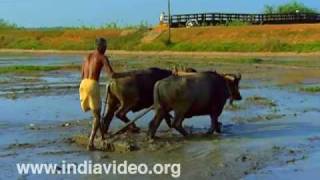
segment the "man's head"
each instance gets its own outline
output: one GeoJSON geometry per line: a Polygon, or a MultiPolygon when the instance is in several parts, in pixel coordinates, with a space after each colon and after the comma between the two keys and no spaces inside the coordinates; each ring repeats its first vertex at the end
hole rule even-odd
{"type": "Polygon", "coordinates": [[[107,48],[107,43],[106,39],[99,37],[101,38],[97,38],[96,41],[96,47],[99,53],[104,54],[107,48]]]}

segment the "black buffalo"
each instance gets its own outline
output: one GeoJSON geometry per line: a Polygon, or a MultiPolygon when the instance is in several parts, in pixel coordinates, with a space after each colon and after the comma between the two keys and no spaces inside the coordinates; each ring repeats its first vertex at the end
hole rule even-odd
{"type": "Polygon", "coordinates": [[[150,138],[153,138],[162,120],[170,111],[174,111],[174,121],[172,126],[183,135],[187,137],[188,133],[183,129],[182,124],[184,118],[189,118],[193,116],[210,115],[211,119],[211,127],[208,133],[221,132],[220,127],[220,123],[218,122],[218,118],[222,112],[227,99],[234,100],[241,100],[242,98],[239,91],[239,83],[241,79],[241,75],[222,75],[215,72],[207,71],[209,72],[193,73],[183,73],[178,76],[171,76],[156,83],[154,89],[154,101],[155,115],[149,126],[149,133],[150,138]]]}
{"type": "MultiPolygon", "coordinates": [[[[136,112],[149,107],[153,105],[153,89],[156,82],[160,80],[168,77],[172,75],[173,71],[157,68],[148,68],[148,69],[132,71],[124,73],[123,77],[112,78],[107,87],[107,103],[108,107],[106,115],[103,118],[103,123],[105,133],[107,133],[111,122],[115,114],[120,120],[126,123],[130,121],[127,116],[128,111],[136,112]]],[[[128,128],[134,132],[138,132],[139,130],[134,123],[128,128]]],[[[169,116],[165,116],[169,126],[171,125],[169,116]]]]}

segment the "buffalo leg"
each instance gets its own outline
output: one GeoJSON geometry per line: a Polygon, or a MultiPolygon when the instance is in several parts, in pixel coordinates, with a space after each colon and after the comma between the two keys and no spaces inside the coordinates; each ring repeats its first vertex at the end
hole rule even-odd
{"type": "Polygon", "coordinates": [[[215,130],[217,133],[221,133],[221,124],[218,120],[218,116],[213,114],[211,116],[210,114],[211,120],[211,127],[207,133],[209,134],[213,134],[215,130]]]}
{"type": "Polygon", "coordinates": [[[165,112],[163,110],[159,109],[157,109],[155,115],[153,119],[149,124],[149,129],[148,134],[149,138],[153,139],[155,136],[155,134],[161,123],[161,122],[165,116],[165,112]]]}
{"type": "Polygon", "coordinates": [[[175,113],[174,121],[173,123],[173,127],[184,136],[187,136],[188,134],[182,126],[182,123],[184,119],[184,114],[180,113],[175,113]]]}
{"type": "Polygon", "coordinates": [[[172,116],[168,113],[167,113],[164,118],[165,118],[166,123],[171,130],[172,126],[171,122],[172,116]]]}
{"type": "MultiPolygon", "coordinates": [[[[128,106],[121,105],[119,109],[117,110],[116,115],[119,119],[125,123],[129,123],[131,121],[126,117],[128,116],[126,116],[129,111],[133,107],[128,105],[128,106]]],[[[141,130],[134,124],[136,123],[134,123],[128,127],[132,132],[137,133],[141,130]]]]}
{"type": "Polygon", "coordinates": [[[93,150],[94,148],[94,141],[98,128],[100,128],[100,132],[101,132],[102,139],[104,139],[104,132],[102,126],[100,126],[100,110],[94,110],[92,111],[94,116],[94,117],[92,125],[92,128],[90,136],[89,143],[87,149],[89,150],[93,150]]]}

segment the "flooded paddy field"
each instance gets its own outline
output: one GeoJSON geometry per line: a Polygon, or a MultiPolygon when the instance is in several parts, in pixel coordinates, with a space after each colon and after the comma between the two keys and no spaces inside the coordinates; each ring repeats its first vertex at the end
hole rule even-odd
{"type": "MultiPolygon", "coordinates": [[[[66,175],[46,176],[29,175],[23,176],[17,174],[16,163],[59,163],[63,160],[76,163],[80,163],[87,159],[95,163],[110,163],[115,160],[121,162],[125,160],[131,163],[146,163],[151,165],[157,163],[181,163],[181,178],[186,179],[266,179],[275,178],[288,179],[294,177],[307,177],[314,178],[320,176],[318,163],[320,143],[320,101],[318,87],[320,87],[320,64],[317,57],[307,57],[303,59],[294,57],[283,57],[253,58],[237,60],[233,57],[229,59],[199,58],[182,58],[134,56],[130,57],[112,57],[114,68],[120,71],[155,66],[171,68],[173,65],[194,67],[200,70],[209,70],[213,69],[225,73],[242,73],[243,78],[240,83],[240,89],[243,99],[232,106],[227,105],[219,120],[223,123],[222,134],[209,136],[205,134],[210,124],[209,117],[204,116],[187,119],[184,124],[191,136],[183,139],[176,131],[170,129],[163,123],[158,134],[159,139],[151,142],[145,138],[148,124],[153,116],[153,111],[147,114],[136,124],[143,129],[140,134],[122,134],[118,141],[124,143],[131,143],[139,147],[131,151],[99,151],[89,152],[84,148],[91,128],[91,114],[82,112],[80,108],[78,90],[80,79],[80,73],[73,69],[31,72],[27,73],[0,73],[0,139],[0,179],[14,178],[29,179],[63,179],[67,178],[76,179],[118,179],[119,176],[123,179],[156,179],[171,178],[170,175],[98,176],[70,176],[66,175]]],[[[82,63],[82,55],[64,55],[0,54],[0,68],[12,66],[59,66],[76,65],[82,63]]],[[[118,119],[114,119],[111,126],[111,131],[115,131],[122,125],[118,119]]],[[[106,81],[105,76],[101,81],[102,96],[104,96],[104,85],[106,81]]],[[[128,117],[132,119],[136,115],[131,113],[128,117]]]]}

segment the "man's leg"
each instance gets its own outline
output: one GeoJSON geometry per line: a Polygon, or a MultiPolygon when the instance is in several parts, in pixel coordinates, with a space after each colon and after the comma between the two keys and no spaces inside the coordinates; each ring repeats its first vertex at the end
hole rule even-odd
{"type": "Polygon", "coordinates": [[[100,111],[102,110],[98,109],[100,110],[93,110],[92,112],[94,117],[93,120],[91,133],[88,146],[87,149],[90,150],[94,150],[94,141],[98,128],[100,128],[101,136],[102,134],[102,138],[104,141],[104,134],[103,127],[100,126],[100,111]]]}
{"type": "Polygon", "coordinates": [[[107,105],[105,108],[107,109],[106,115],[103,117],[102,118],[101,125],[104,129],[104,134],[107,134],[109,129],[110,124],[114,116],[115,112],[119,107],[119,102],[115,96],[113,94],[109,93],[108,92],[108,97],[106,101],[107,105]]]}

